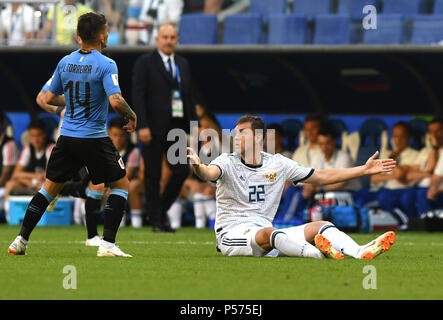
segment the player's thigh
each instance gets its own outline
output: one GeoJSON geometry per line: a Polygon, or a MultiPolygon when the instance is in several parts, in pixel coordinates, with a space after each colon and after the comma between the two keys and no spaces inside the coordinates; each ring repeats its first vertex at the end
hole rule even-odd
{"type": "Polygon", "coordinates": [[[91,139],[85,147],[84,153],[82,154],[83,160],[86,164],[91,179],[93,184],[110,183],[114,183],[126,177],[127,182],[125,165],[119,153],[113,144],[109,137],[103,138],[91,139]]]}
{"type": "Polygon", "coordinates": [[[88,185],[88,189],[92,191],[99,192],[104,192],[106,187],[104,183],[98,184],[93,184],[91,180],[88,185]]]}
{"type": "Polygon", "coordinates": [[[55,146],[52,151],[50,158],[49,157],[46,173],[46,178],[55,183],[64,183],[68,181],[74,177],[74,175],[83,167],[81,160],[77,156],[76,152],[80,145],[79,141],[74,138],[60,136],[55,146]]]}
{"type": "Polygon", "coordinates": [[[265,250],[258,245],[255,240],[257,232],[264,228],[258,227],[245,225],[236,227],[229,231],[224,235],[222,237],[220,242],[218,246],[223,255],[228,256],[263,256],[267,254],[270,250],[265,250]]]}

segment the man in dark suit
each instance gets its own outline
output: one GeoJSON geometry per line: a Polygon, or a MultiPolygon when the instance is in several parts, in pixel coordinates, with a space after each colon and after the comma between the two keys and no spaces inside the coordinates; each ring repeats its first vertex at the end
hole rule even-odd
{"type": "Polygon", "coordinates": [[[145,164],[145,187],[146,203],[154,232],[172,232],[167,216],[167,210],[176,199],[186,178],[189,174],[189,166],[185,164],[172,164],[168,161],[172,174],[161,196],[160,191],[161,168],[163,156],[175,141],[167,141],[167,134],[171,129],[179,128],[189,133],[191,120],[197,120],[192,94],[191,74],[187,59],[174,53],[178,40],[177,32],[173,24],[166,24],[160,27],[156,42],[157,50],[151,53],[140,56],[135,63],[133,74],[133,104],[139,118],[139,138],[144,147],[142,153],[145,164]]]}

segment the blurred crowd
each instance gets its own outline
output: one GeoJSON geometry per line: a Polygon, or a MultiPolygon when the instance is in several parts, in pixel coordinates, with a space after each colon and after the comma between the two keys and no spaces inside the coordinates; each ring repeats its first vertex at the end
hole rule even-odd
{"type": "Polygon", "coordinates": [[[0,44],[21,46],[28,45],[76,45],[76,25],[79,16],[90,11],[104,14],[107,18],[110,29],[108,45],[134,45],[153,44],[158,31],[159,26],[165,23],[172,23],[178,26],[180,16],[184,13],[201,12],[211,14],[219,13],[222,8],[234,2],[233,0],[58,0],[44,0],[37,4],[28,4],[16,3],[12,1],[0,4],[0,44]]]}

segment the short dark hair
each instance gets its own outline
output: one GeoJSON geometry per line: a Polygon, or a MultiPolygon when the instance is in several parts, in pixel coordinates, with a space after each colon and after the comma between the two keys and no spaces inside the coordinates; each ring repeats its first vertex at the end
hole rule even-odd
{"type": "Polygon", "coordinates": [[[435,117],[437,118],[433,118],[429,123],[429,125],[435,123],[439,123],[441,127],[442,126],[443,128],[443,117],[435,117]]]}
{"type": "Polygon", "coordinates": [[[123,128],[127,123],[127,122],[124,118],[120,117],[114,117],[109,123],[109,129],[113,127],[117,127],[118,128],[123,129],[123,128]]]}
{"type": "Polygon", "coordinates": [[[44,121],[40,119],[36,119],[36,120],[31,121],[28,126],[28,130],[31,129],[39,129],[47,133],[46,128],[45,122],[44,121]]]}
{"type": "Polygon", "coordinates": [[[318,133],[318,135],[326,136],[330,136],[332,139],[337,140],[338,136],[336,131],[332,126],[328,124],[324,124],[320,129],[318,133]]]}
{"type": "Polygon", "coordinates": [[[304,122],[307,123],[305,122],[313,121],[318,122],[320,126],[323,126],[325,122],[325,117],[323,115],[319,114],[310,114],[308,115],[307,115],[304,122]]]}
{"type": "Polygon", "coordinates": [[[410,138],[413,134],[413,132],[411,124],[405,121],[399,121],[394,124],[393,128],[399,126],[403,127],[406,131],[407,134],[410,138]]]}
{"type": "Polygon", "coordinates": [[[90,12],[80,16],[78,20],[77,29],[77,34],[82,40],[84,42],[88,44],[98,44],[98,35],[103,31],[105,26],[107,22],[106,17],[102,14],[98,14],[90,12]]]}
{"type": "Polygon", "coordinates": [[[252,115],[245,115],[238,119],[237,124],[237,125],[243,123],[249,123],[251,124],[251,128],[255,135],[256,130],[262,130],[263,134],[263,141],[265,140],[266,134],[266,126],[264,122],[260,117],[252,115]]]}
{"type": "Polygon", "coordinates": [[[285,134],[283,127],[278,123],[272,123],[267,126],[267,129],[274,129],[277,134],[281,136],[284,136],[285,134]]]}

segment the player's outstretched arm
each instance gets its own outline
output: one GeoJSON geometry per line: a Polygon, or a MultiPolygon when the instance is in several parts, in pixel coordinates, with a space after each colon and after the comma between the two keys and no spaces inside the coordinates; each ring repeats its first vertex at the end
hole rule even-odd
{"type": "Polygon", "coordinates": [[[135,131],[137,124],[137,117],[134,111],[132,110],[123,97],[120,93],[116,93],[109,96],[109,99],[111,107],[120,115],[124,118],[129,121],[127,125],[124,128],[126,131],[131,132],[135,131]]]}
{"type": "Polygon", "coordinates": [[[203,180],[209,181],[213,181],[217,180],[220,176],[221,172],[220,168],[214,165],[208,166],[204,164],[202,164],[200,159],[196,153],[192,148],[188,147],[187,149],[188,153],[187,157],[190,161],[190,163],[192,166],[194,173],[203,180]]]}
{"type": "Polygon", "coordinates": [[[376,159],[380,153],[377,150],[374,155],[370,157],[364,165],[350,168],[339,168],[320,170],[315,170],[313,174],[307,179],[304,182],[313,184],[324,185],[345,181],[356,178],[366,175],[371,175],[381,173],[391,172],[396,166],[396,161],[392,159],[376,159]]]}

